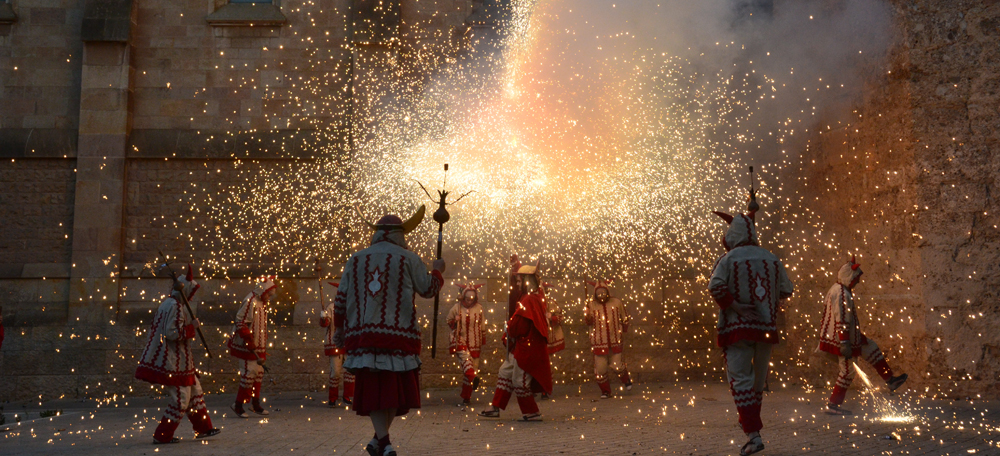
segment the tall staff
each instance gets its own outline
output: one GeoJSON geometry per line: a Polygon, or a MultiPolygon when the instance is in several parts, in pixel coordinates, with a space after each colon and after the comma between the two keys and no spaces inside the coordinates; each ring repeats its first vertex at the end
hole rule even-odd
{"type": "MultiPolygon", "coordinates": [[[[170,272],[173,282],[172,288],[178,291],[181,301],[184,305],[192,319],[196,318],[183,291],[183,286],[178,290],[179,281],[177,279],[177,275],[169,265],[167,258],[161,251],[158,251],[159,256],[163,259],[163,264],[170,272]]],[[[196,329],[203,347],[204,347],[209,358],[212,358],[212,356],[207,343],[199,324],[196,329]]]]}
{"type": "Polygon", "coordinates": [[[314,271],[316,275],[317,284],[319,289],[319,297],[320,299],[319,304],[320,312],[323,312],[325,309],[325,303],[322,282],[322,274],[323,268],[320,263],[320,259],[317,257],[315,261],[314,271]]]}
{"type": "MultiPolygon", "coordinates": [[[[456,203],[473,191],[467,192],[451,203],[447,203],[447,198],[450,193],[446,189],[436,190],[440,198],[436,201],[422,184],[418,182],[418,184],[425,192],[432,202],[436,202],[439,206],[433,215],[433,219],[439,224],[436,254],[436,259],[440,260],[442,258],[443,236],[443,225],[450,220],[450,215],[446,208],[447,205],[456,203]]],[[[434,298],[431,357],[436,358],[436,348],[438,324],[440,292],[434,298]]],[[[447,162],[444,166],[445,176],[443,186],[446,187],[447,181],[447,172],[449,168],[447,162]]]]}

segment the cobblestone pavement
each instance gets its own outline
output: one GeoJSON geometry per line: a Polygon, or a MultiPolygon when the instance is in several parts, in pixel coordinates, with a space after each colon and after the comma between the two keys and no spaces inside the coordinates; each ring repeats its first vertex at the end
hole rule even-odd
{"type": "MultiPolygon", "coordinates": [[[[401,455],[444,455],[495,454],[522,455],[555,454],[636,455],[642,454],[735,455],[744,441],[729,393],[724,384],[639,384],[631,391],[609,400],[599,400],[595,384],[557,387],[554,400],[541,402],[545,422],[520,423],[515,400],[499,420],[478,419],[474,412],[487,403],[492,392],[482,388],[474,398],[476,410],[456,408],[458,390],[427,390],[422,409],[394,422],[390,437],[401,455]]],[[[372,437],[370,422],[341,407],[330,409],[322,402],[325,392],[272,395],[267,403],[273,411],[269,417],[236,418],[227,408],[232,395],[214,395],[207,398],[215,425],[224,429],[220,435],[204,441],[195,441],[187,422],[177,432],[185,440],[175,445],[155,446],[149,442],[160,417],[162,400],[143,398],[120,398],[100,405],[62,400],[27,406],[6,403],[6,413],[27,412],[27,420],[0,430],[0,455],[84,454],[177,455],[251,454],[364,455],[363,446],[372,437]],[[40,411],[62,409],[62,416],[39,419],[40,411]]],[[[852,391],[848,401],[858,415],[850,417],[831,417],[819,412],[826,394],[791,386],[764,397],[765,455],[817,454],[900,455],[1000,455],[1000,401],[964,401],[928,400],[905,396],[865,395],[852,391]],[[880,422],[874,410],[887,404],[908,408],[913,422],[880,422]]]]}

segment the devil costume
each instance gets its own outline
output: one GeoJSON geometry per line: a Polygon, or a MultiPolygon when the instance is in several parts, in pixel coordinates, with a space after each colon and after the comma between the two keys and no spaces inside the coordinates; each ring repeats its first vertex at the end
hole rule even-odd
{"type": "Polygon", "coordinates": [[[471,401],[471,393],[478,388],[479,380],[478,375],[481,348],[485,341],[485,324],[482,305],[478,302],[478,291],[483,285],[459,285],[461,293],[459,299],[449,312],[447,322],[451,329],[449,351],[458,358],[463,377],[463,382],[461,391],[462,405],[469,405],[471,401]]]}
{"type": "Polygon", "coordinates": [[[629,316],[621,300],[610,296],[608,288],[610,281],[587,282],[595,288],[594,298],[585,309],[584,322],[591,327],[590,334],[590,340],[595,362],[595,377],[603,398],[611,398],[611,389],[608,374],[609,365],[616,373],[618,377],[627,390],[631,390],[632,384],[627,367],[622,358],[623,346],[623,336],[627,332],[630,320],[629,316]]]}
{"type": "Polygon", "coordinates": [[[266,346],[268,338],[267,331],[267,304],[275,288],[274,277],[265,277],[255,285],[254,290],[245,297],[241,306],[237,313],[232,333],[227,344],[231,356],[238,358],[240,377],[239,387],[235,403],[232,407],[237,416],[244,418],[250,416],[243,410],[243,404],[250,400],[254,412],[260,415],[269,415],[269,411],[265,410],[260,403],[260,398],[264,373],[264,363],[267,357],[266,346]]]}
{"type": "Polygon", "coordinates": [[[730,224],[722,243],[728,252],[718,260],[709,283],[709,291],[720,307],[717,326],[719,346],[723,349],[731,391],[736,405],[740,424],[749,439],[740,454],[751,454],[764,449],[759,433],[763,426],[760,418],[762,397],[766,381],[772,347],[779,342],[777,319],[781,301],[791,296],[793,287],[780,260],[774,255],[758,245],[754,221],[754,210],[746,214],[731,215],[715,212],[730,224]],[[745,317],[746,313],[756,313],[752,318],[745,317]]]}
{"type": "MultiPolygon", "coordinates": [[[[332,322],[335,314],[335,303],[330,303],[321,314],[320,326],[326,328],[326,333],[324,347],[324,354],[329,357],[328,403],[331,407],[336,406],[339,396],[341,379],[343,382],[343,400],[345,404],[351,404],[354,396],[355,378],[353,374],[344,370],[345,351],[343,346],[335,345],[333,336],[337,325],[332,322]]],[[[328,282],[336,289],[339,285],[338,283],[328,282]]]]}
{"type": "Polygon", "coordinates": [[[536,421],[542,418],[532,393],[552,394],[551,368],[547,349],[548,323],[546,317],[545,295],[537,276],[537,263],[536,266],[517,266],[516,273],[520,278],[514,282],[519,285],[519,301],[507,325],[504,341],[508,350],[507,358],[499,370],[496,389],[492,403],[492,410],[481,411],[480,416],[491,418],[499,417],[500,411],[505,409],[512,395],[516,395],[523,421],[536,421]]]}
{"type": "Polygon", "coordinates": [[[169,400],[163,417],[154,434],[154,443],[173,443],[180,440],[173,435],[185,415],[190,420],[198,439],[218,434],[219,430],[213,427],[204,399],[202,390],[189,344],[196,336],[197,325],[182,301],[182,296],[190,301],[200,286],[193,279],[193,268],[189,264],[187,274],[177,279],[175,290],[161,304],[153,318],[148,340],[134,378],[163,386],[169,400]]]}
{"type": "Polygon", "coordinates": [[[827,407],[826,412],[835,415],[850,415],[851,412],[840,407],[844,400],[855,375],[855,367],[852,358],[862,357],[873,367],[887,384],[890,391],[896,391],[906,380],[908,375],[893,376],[893,372],[875,341],[866,337],[861,331],[853,294],[853,289],[858,283],[863,272],[854,257],[839,270],[837,283],[831,287],[826,296],[818,349],[839,357],[839,373],[827,407]]]}
{"type": "MultiPolygon", "coordinates": [[[[353,254],[345,265],[335,299],[334,320],[336,327],[334,340],[339,346],[342,339],[346,351],[345,368],[354,373],[356,380],[353,410],[359,415],[371,417],[373,422],[384,419],[391,423],[392,417],[405,415],[411,409],[420,407],[420,367],[421,333],[415,303],[416,295],[429,299],[438,293],[444,282],[441,272],[436,269],[429,271],[418,255],[408,249],[404,235],[414,229],[423,218],[425,208],[421,206],[415,215],[405,222],[395,215],[387,215],[371,227],[375,230],[369,247],[353,254]]],[[[366,449],[373,455],[396,455],[390,444],[386,424],[386,435],[374,437],[366,449]]]]}

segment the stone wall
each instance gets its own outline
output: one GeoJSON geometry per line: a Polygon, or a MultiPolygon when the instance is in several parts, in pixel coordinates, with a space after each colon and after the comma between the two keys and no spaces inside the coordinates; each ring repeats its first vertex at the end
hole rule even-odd
{"type": "Polygon", "coordinates": [[[16,2],[17,21],[10,25],[0,25],[0,80],[3,88],[0,94],[4,107],[0,112],[0,152],[3,157],[20,156],[74,156],[78,123],[82,53],[80,34],[84,2],[80,0],[25,0],[16,2]]]}
{"type": "MultiPolygon", "coordinates": [[[[283,24],[249,25],[246,10],[226,13],[226,26],[207,22],[228,5],[220,1],[128,2],[135,19],[126,42],[82,41],[81,21],[93,0],[54,4],[20,0],[13,4],[19,20],[0,29],[0,116],[0,217],[5,223],[0,244],[0,298],[8,334],[0,354],[0,400],[155,393],[131,378],[151,314],[168,284],[145,269],[160,249],[201,263],[203,288],[196,302],[214,358],[201,360],[208,391],[233,392],[236,366],[223,348],[237,306],[250,287],[250,277],[274,267],[277,257],[235,266],[224,276],[210,262],[220,246],[203,198],[214,188],[244,182],[259,169],[297,173],[311,164],[315,150],[302,146],[302,137],[347,151],[350,112],[376,103],[394,84],[379,71],[364,72],[374,56],[427,59],[426,53],[446,54],[460,44],[465,20],[483,3],[466,0],[404,0],[399,3],[399,47],[390,48],[355,36],[348,8],[374,4],[366,0],[282,1],[283,24]],[[297,99],[306,80],[317,91],[313,100],[297,99]],[[349,75],[353,59],[363,77],[349,75]],[[83,254],[100,251],[107,263],[83,254]],[[93,265],[73,267],[85,256],[93,265]],[[309,107],[315,102],[328,103],[321,111],[309,107]]],[[[859,290],[863,322],[899,371],[910,372],[913,386],[930,395],[999,395],[1000,340],[989,325],[1000,320],[995,293],[1000,242],[992,193],[996,191],[1000,72],[1000,3],[895,0],[897,37],[886,64],[874,66],[848,126],[810,137],[806,151],[795,189],[822,218],[833,248],[820,248],[803,260],[816,274],[798,274],[797,292],[783,323],[790,337],[778,350],[777,381],[823,384],[833,377],[833,365],[812,353],[822,298],[838,265],[856,251],[867,273],[859,290]]],[[[691,273],[658,283],[656,296],[632,302],[633,327],[627,359],[638,380],[722,379],[722,362],[714,343],[714,306],[691,273]]],[[[310,262],[300,259],[299,272],[284,277],[270,319],[276,335],[271,364],[278,384],[271,389],[323,389],[327,362],[320,349],[323,333],[316,320],[320,300],[310,262]]],[[[556,382],[578,383],[591,380],[591,363],[580,304],[586,295],[582,283],[561,283],[556,298],[567,313],[567,350],[553,357],[556,382]]],[[[447,349],[447,328],[441,318],[436,360],[423,356],[426,386],[457,385],[460,379],[447,349]]],[[[491,333],[498,338],[506,286],[494,277],[481,278],[491,333]]],[[[488,384],[504,350],[494,340],[487,348],[484,367],[488,384]]],[[[456,293],[450,271],[440,310],[445,315],[456,293]]],[[[430,347],[430,300],[422,300],[425,346],[430,347]]],[[[332,262],[323,266],[331,277],[340,267],[332,262]]]]}
{"type": "MultiPolygon", "coordinates": [[[[812,138],[805,166],[808,194],[819,196],[814,210],[835,216],[826,218],[827,229],[836,233],[840,261],[846,261],[850,252],[857,252],[866,272],[859,290],[861,319],[898,371],[910,372],[911,387],[930,395],[995,397],[1000,391],[1000,343],[996,331],[989,330],[1000,318],[995,292],[1000,280],[997,267],[1000,238],[993,194],[997,184],[1000,117],[1000,3],[967,1],[943,2],[913,0],[895,2],[898,36],[883,73],[872,74],[850,126],[812,138]]],[[[808,317],[819,318],[818,293],[802,305],[814,307],[808,317]]],[[[812,358],[813,367],[824,366],[823,361],[812,358]]],[[[833,377],[830,366],[826,366],[826,381],[833,377]]],[[[826,290],[819,282],[812,288],[826,290]]],[[[799,320],[808,328],[808,318],[799,320]]]]}

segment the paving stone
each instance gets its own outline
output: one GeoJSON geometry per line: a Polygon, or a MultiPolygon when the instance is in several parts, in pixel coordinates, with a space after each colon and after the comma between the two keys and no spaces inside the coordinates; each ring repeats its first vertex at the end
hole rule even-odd
{"type": "MultiPolygon", "coordinates": [[[[425,390],[422,408],[394,421],[390,436],[400,455],[440,455],[495,454],[518,455],[561,454],[639,455],[643,454],[736,455],[744,440],[727,387],[721,383],[662,383],[641,385],[610,400],[599,400],[594,384],[556,388],[553,400],[539,402],[545,421],[525,423],[515,421],[520,416],[515,402],[497,419],[479,419],[475,414],[487,404],[493,390],[483,387],[473,396],[474,406],[467,411],[457,407],[458,388],[425,390]]],[[[325,391],[269,394],[265,385],[266,404],[273,410],[269,417],[236,418],[227,410],[233,394],[208,395],[207,399],[214,423],[224,433],[205,441],[195,441],[188,423],[183,423],[176,434],[185,440],[168,448],[153,446],[150,442],[165,403],[152,389],[148,397],[112,398],[101,403],[70,401],[6,405],[7,412],[27,413],[26,419],[37,419],[0,430],[0,451],[11,449],[21,455],[64,454],[150,454],[167,451],[172,455],[254,454],[361,455],[372,433],[370,421],[342,407],[331,409],[325,405],[325,391]],[[63,410],[60,417],[38,419],[43,410],[63,410]]],[[[833,417],[820,413],[827,392],[791,387],[766,395],[763,408],[765,455],[820,454],[879,455],[938,455],[999,454],[1000,401],[947,401],[918,399],[904,393],[887,399],[898,406],[908,405],[912,423],[881,422],[873,407],[874,399],[849,396],[848,403],[859,414],[851,417],[833,417]]]]}

